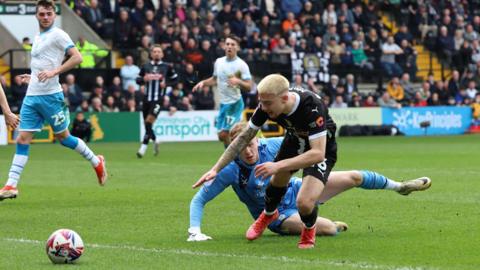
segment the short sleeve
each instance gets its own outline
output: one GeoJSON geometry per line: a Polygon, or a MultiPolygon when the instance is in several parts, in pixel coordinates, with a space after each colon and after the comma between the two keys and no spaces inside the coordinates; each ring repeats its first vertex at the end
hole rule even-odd
{"type": "Polygon", "coordinates": [[[258,130],[259,129],[260,129],[263,124],[267,121],[268,117],[267,113],[266,113],[262,110],[261,109],[259,105],[250,119],[249,124],[250,128],[258,130]]]}
{"type": "Polygon", "coordinates": [[[251,80],[252,78],[252,77],[248,66],[249,65],[244,62],[243,62],[241,74],[241,79],[244,80],[251,80]]]}
{"type": "Polygon", "coordinates": [[[218,68],[219,62],[218,64],[219,60],[220,59],[217,59],[214,64],[213,77],[218,77],[218,68]]]}
{"type": "Polygon", "coordinates": [[[62,49],[65,53],[71,48],[75,47],[75,46],[69,35],[63,31],[59,30],[57,33],[55,41],[57,43],[58,47],[62,49]]]}
{"type": "Polygon", "coordinates": [[[326,108],[323,106],[313,104],[304,109],[307,109],[306,113],[307,117],[306,119],[308,127],[308,132],[309,140],[311,141],[321,137],[327,135],[326,123],[327,121],[327,115],[326,108]]]}

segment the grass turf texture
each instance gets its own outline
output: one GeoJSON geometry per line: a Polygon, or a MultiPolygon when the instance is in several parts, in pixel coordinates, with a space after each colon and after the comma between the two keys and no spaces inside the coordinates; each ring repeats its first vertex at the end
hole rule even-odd
{"type": "MultiPolygon", "coordinates": [[[[433,184],[429,191],[402,196],[390,191],[369,191],[354,189],[343,194],[320,207],[319,215],[349,223],[350,230],[335,237],[318,238],[316,248],[312,250],[300,250],[296,249],[297,236],[279,237],[268,231],[260,240],[250,243],[244,237],[245,231],[253,220],[230,189],[208,204],[205,210],[202,231],[213,237],[212,241],[197,243],[186,242],[189,219],[189,203],[195,192],[190,187],[214,162],[223,150],[221,143],[169,143],[161,144],[159,157],[153,157],[151,147],[144,159],[136,159],[137,143],[91,144],[93,150],[106,156],[110,179],[105,188],[99,187],[91,166],[77,154],[59,145],[39,144],[31,146],[30,159],[22,176],[19,199],[0,201],[0,269],[276,269],[478,269],[480,262],[479,192],[480,182],[478,178],[480,149],[479,136],[459,136],[455,137],[411,137],[339,138],[339,158],[335,170],[360,169],[375,170],[394,179],[410,179],[425,175],[431,177],[433,184]],[[53,266],[44,252],[44,244],[48,236],[58,228],[69,228],[78,232],[86,245],[86,252],[75,266],[53,266]]],[[[15,146],[0,147],[0,172],[3,180],[7,175],[15,146]]]]}

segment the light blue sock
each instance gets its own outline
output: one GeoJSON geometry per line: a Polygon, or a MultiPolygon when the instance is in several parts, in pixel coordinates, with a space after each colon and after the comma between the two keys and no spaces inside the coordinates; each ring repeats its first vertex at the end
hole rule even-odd
{"type": "Polygon", "coordinates": [[[62,145],[71,149],[75,149],[78,144],[79,139],[78,138],[71,135],[69,135],[69,136],[62,140],[61,139],[61,143],[62,145]]]}
{"type": "Polygon", "coordinates": [[[13,159],[9,173],[8,178],[6,185],[16,187],[20,178],[20,176],[28,160],[29,154],[29,144],[21,144],[17,143],[16,148],[16,152],[13,159]]]}
{"type": "Polygon", "coordinates": [[[74,150],[80,154],[86,159],[91,162],[91,164],[95,167],[99,164],[100,160],[98,158],[93,152],[85,143],[84,141],[74,136],[70,135],[69,136],[61,141],[61,144],[69,148],[74,150]]]}
{"type": "Polygon", "coordinates": [[[385,189],[396,190],[400,187],[400,183],[397,182],[387,178],[385,176],[375,172],[369,171],[363,170],[365,171],[361,171],[363,180],[361,185],[358,187],[365,189],[385,189]]]}

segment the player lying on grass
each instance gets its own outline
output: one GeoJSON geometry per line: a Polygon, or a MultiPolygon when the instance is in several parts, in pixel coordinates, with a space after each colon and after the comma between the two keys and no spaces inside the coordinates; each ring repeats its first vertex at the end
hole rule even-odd
{"type": "MultiPolygon", "coordinates": [[[[214,181],[207,182],[194,196],[190,205],[190,224],[188,241],[202,241],[212,239],[200,231],[204,206],[231,185],[238,197],[247,207],[254,220],[260,215],[264,208],[264,199],[265,191],[271,177],[264,179],[255,176],[253,170],[256,165],[273,160],[281,145],[283,138],[258,139],[254,138],[236,159],[219,172],[214,181]]],[[[424,190],[431,186],[430,178],[424,177],[403,182],[397,182],[375,172],[367,171],[339,171],[330,173],[325,189],[318,203],[323,203],[338,194],[354,187],[359,187],[365,189],[387,189],[396,191],[400,194],[407,195],[413,191],[424,190]]],[[[280,234],[300,235],[303,227],[296,205],[297,196],[301,186],[302,180],[296,177],[292,177],[288,185],[287,191],[279,205],[279,217],[268,226],[271,231],[280,234]]],[[[331,236],[347,229],[347,224],[340,222],[333,222],[327,218],[317,217],[316,224],[316,234],[331,236]]],[[[246,123],[239,123],[232,128],[230,135],[232,140],[246,127],[246,123]]]]}

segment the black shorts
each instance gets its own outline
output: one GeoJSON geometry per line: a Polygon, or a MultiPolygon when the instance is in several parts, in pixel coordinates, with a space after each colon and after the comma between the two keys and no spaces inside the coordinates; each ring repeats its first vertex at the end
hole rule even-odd
{"type": "MultiPolygon", "coordinates": [[[[303,173],[302,177],[310,175],[320,180],[325,184],[327,183],[328,177],[336,162],[337,158],[337,146],[334,135],[327,138],[327,142],[326,149],[325,158],[324,162],[317,164],[311,166],[303,169],[303,173]]],[[[298,137],[287,132],[285,136],[279,151],[275,159],[275,163],[277,161],[286,159],[294,157],[307,151],[311,148],[307,139],[298,138],[298,137]]],[[[295,171],[291,171],[292,174],[298,170],[293,170],[295,171]]]]}
{"type": "Polygon", "coordinates": [[[149,115],[153,115],[156,119],[161,110],[161,101],[145,101],[144,100],[142,109],[143,115],[144,119],[145,118],[149,115]]]}

